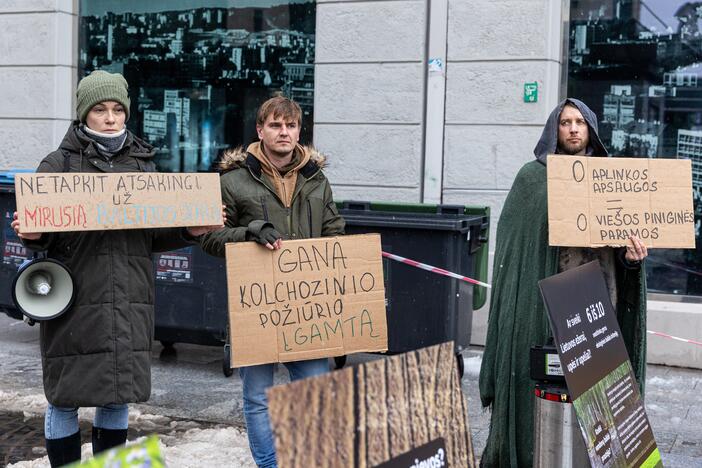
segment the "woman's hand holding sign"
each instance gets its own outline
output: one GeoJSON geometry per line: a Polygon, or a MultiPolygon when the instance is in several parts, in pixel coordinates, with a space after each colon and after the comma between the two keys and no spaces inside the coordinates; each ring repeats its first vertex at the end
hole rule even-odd
{"type": "Polygon", "coordinates": [[[41,237],[42,233],[26,233],[24,234],[20,232],[20,228],[19,224],[20,224],[16,210],[13,214],[13,220],[11,223],[12,228],[20,239],[33,240],[37,240],[41,237]]]}

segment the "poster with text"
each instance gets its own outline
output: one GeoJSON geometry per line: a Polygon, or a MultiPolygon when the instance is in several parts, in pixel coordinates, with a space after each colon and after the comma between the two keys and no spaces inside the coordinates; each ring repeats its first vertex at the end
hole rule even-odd
{"type": "Polygon", "coordinates": [[[21,233],[69,231],[87,231],[115,229],[138,229],[151,228],[219,225],[223,224],[219,175],[212,173],[124,173],[51,173],[19,174],[15,175],[15,194],[21,233]]]}
{"type": "Polygon", "coordinates": [[[682,159],[617,158],[549,155],[547,160],[549,245],[595,247],[628,245],[630,235],[638,237],[650,248],[695,248],[695,221],[691,186],[692,182],[691,161],[682,159]]]}
{"type": "Polygon", "coordinates": [[[379,234],[368,234],[300,240],[285,240],[281,249],[271,251],[254,242],[227,243],[225,252],[227,277],[232,367],[339,356],[359,352],[387,351],[387,327],[380,238],[379,234]]]}
{"type": "Polygon", "coordinates": [[[581,428],[591,465],[595,467],[663,467],[660,456],[638,387],[599,263],[592,262],[540,281],[539,285],[545,303],[566,381],[581,428]]]}
{"type": "Polygon", "coordinates": [[[156,281],[167,283],[193,283],[193,255],[192,246],[177,250],[154,254],[155,274],[156,281]]]}

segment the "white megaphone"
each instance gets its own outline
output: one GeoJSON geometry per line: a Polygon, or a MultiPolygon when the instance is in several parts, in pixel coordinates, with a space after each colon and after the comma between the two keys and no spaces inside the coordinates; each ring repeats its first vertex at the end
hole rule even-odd
{"type": "Polygon", "coordinates": [[[36,258],[22,264],[14,278],[12,288],[12,295],[14,303],[21,313],[30,319],[30,326],[34,321],[43,321],[53,319],[63,314],[73,304],[76,293],[75,281],[69,269],[62,263],[56,260],[47,258],[36,258]]]}

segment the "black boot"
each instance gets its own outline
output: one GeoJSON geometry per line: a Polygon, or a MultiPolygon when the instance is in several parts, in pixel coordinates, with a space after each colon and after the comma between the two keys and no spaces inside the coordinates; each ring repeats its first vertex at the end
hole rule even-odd
{"type": "Polygon", "coordinates": [[[59,467],[76,461],[80,461],[81,457],[81,443],[80,430],[74,434],[70,436],[58,439],[45,439],[47,452],[51,466],[53,468],[59,467]]]}
{"type": "Polygon", "coordinates": [[[125,444],[127,437],[127,429],[108,429],[96,427],[93,427],[92,432],[92,439],[93,455],[95,455],[111,448],[125,444]]]}

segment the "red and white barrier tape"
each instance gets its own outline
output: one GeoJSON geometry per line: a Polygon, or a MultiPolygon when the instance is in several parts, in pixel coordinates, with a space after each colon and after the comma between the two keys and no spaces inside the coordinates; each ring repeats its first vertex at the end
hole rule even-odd
{"type": "MultiPolygon", "coordinates": [[[[413,260],[397,255],[382,251],[382,256],[389,259],[441,275],[465,281],[469,283],[487,288],[491,288],[491,285],[483,282],[436,267],[413,260]]],[[[702,346],[702,342],[678,337],[655,331],[647,330],[647,333],[658,336],[700,346],[702,346]]]]}
{"type": "Polygon", "coordinates": [[[415,267],[445,276],[465,281],[469,283],[487,288],[492,288],[489,284],[455,273],[436,267],[413,260],[397,255],[382,251],[382,256],[390,259],[399,262],[415,267]]]}
{"type": "Polygon", "coordinates": [[[647,329],[647,333],[654,335],[663,337],[686,343],[702,346],[702,342],[697,341],[689,339],[686,339],[666,334],[659,332],[648,330],[647,329]]]}

